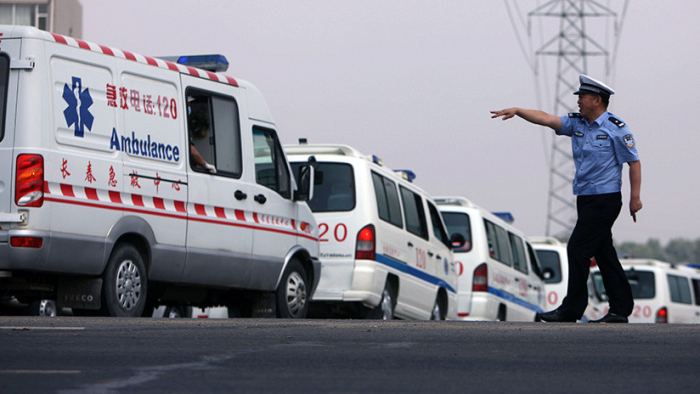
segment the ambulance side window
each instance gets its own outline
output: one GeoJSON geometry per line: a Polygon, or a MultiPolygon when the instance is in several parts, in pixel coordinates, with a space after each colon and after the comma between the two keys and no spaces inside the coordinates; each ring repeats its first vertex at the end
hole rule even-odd
{"type": "Polygon", "coordinates": [[[421,196],[401,186],[400,191],[403,204],[405,219],[406,217],[406,229],[413,234],[425,239],[428,240],[428,234],[427,223],[421,196]]]}
{"type": "Polygon", "coordinates": [[[700,305],[700,279],[692,279],[693,289],[694,290],[695,302],[696,305],[700,305]]]}
{"type": "Polygon", "coordinates": [[[211,165],[217,170],[215,174],[240,178],[242,171],[241,146],[240,139],[240,127],[237,104],[233,98],[215,95],[201,91],[189,90],[187,96],[188,126],[190,149],[190,162],[193,169],[199,172],[211,172],[205,165],[211,165]]]}
{"type": "Polygon", "coordinates": [[[378,209],[378,214],[381,219],[390,223],[400,228],[403,228],[403,222],[396,184],[392,181],[376,173],[372,172],[372,177],[378,209]]]}
{"type": "Polygon", "coordinates": [[[452,248],[449,238],[442,222],[441,217],[436,207],[429,201],[428,204],[430,214],[431,222],[433,229],[433,235],[444,244],[449,248],[452,248]]]}
{"type": "Polygon", "coordinates": [[[0,54],[0,141],[4,140],[5,126],[5,120],[6,106],[8,91],[9,67],[10,62],[9,57],[5,54],[0,54]]]}
{"type": "Polygon", "coordinates": [[[484,220],[489,246],[489,252],[491,257],[511,267],[512,263],[509,251],[509,245],[506,231],[499,226],[485,219],[484,220]]]}
{"type": "Polygon", "coordinates": [[[260,127],[254,125],[253,133],[256,182],[277,192],[283,197],[287,198],[291,198],[291,189],[290,174],[281,145],[274,130],[260,127]]]}
{"type": "Polygon", "coordinates": [[[526,274],[529,272],[527,262],[524,246],[522,238],[512,233],[508,233],[510,239],[510,243],[512,252],[514,267],[517,270],[526,274]]]}
{"type": "Polygon", "coordinates": [[[679,276],[673,275],[667,275],[668,282],[671,295],[671,301],[676,303],[691,304],[691,299],[690,288],[688,280],[686,277],[679,276]]]}

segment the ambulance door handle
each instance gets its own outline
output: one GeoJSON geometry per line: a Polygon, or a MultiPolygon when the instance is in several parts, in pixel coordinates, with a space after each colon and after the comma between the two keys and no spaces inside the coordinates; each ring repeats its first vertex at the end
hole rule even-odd
{"type": "Polygon", "coordinates": [[[234,197],[238,200],[240,201],[246,199],[248,195],[240,190],[236,190],[234,194],[234,197]]]}
{"type": "Polygon", "coordinates": [[[409,247],[413,247],[414,246],[412,242],[409,241],[408,244],[409,247]]]}
{"type": "Polygon", "coordinates": [[[436,259],[441,260],[442,260],[442,257],[438,254],[437,256],[436,254],[436,259]]]}
{"type": "Polygon", "coordinates": [[[427,252],[428,256],[433,257],[434,253],[430,251],[427,252]]]}
{"type": "Polygon", "coordinates": [[[259,194],[255,196],[254,195],[254,200],[259,203],[262,204],[263,204],[266,202],[266,198],[263,194],[259,194]]]}

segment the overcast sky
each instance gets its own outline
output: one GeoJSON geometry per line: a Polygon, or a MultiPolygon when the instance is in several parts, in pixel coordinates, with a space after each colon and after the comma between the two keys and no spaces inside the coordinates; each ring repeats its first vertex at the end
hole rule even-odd
{"type": "MultiPolygon", "coordinates": [[[[518,119],[507,121],[491,120],[489,111],[514,106],[552,111],[554,102],[536,82],[531,65],[518,42],[519,35],[527,52],[544,43],[538,33],[559,20],[534,18],[532,38],[524,32],[525,15],[544,0],[509,1],[519,33],[514,30],[505,1],[416,1],[410,0],[298,1],[81,0],[84,15],[83,40],[153,56],[213,53],[225,54],[230,63],[228,75],[254,83],[267,99],[283,143],[293,144],[303,136],[311,142],[348,144],[367,154],[377,154],[391,169],[411,168],[417,175],[415,183],[433,195],[462,195],[490,210],[513,212],[516,226],[530,235],[544,235],[546,227],[551,132],[518,119]]],[[[608,109],[628,124],[636,139],[643,169],[642,200],[644,207],[634,224],[628,212],[629,192],[628,167],[623,168],[623,210],[613,230],[615,241],[645,242],[652,237],[665,242],[673,238],[700,238],[700,166],[698,113],[700,78],[700,25],[697,21],[700,3],[694,0],[661,2],[650,0],[631,0],[624,19],[613,71],[608,77],[602,67],[588,72],[617,90],[608,109]]],[[[622,15],[624,0],[598,0],[622,15]]],[[[613,33],[604,33],[602,43],[612,52],[615,45],[613,33]]],[[[554,79],[556,68],[540,69],[540,79],[554,79]]],[[[576,97],[571,95],[571,107],[576,108],[576,97]]]]}

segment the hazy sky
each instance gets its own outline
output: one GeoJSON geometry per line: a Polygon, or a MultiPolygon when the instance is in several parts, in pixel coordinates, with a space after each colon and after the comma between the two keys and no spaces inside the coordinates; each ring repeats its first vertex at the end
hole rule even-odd
{"type": "MultiPolygon", "coordinates": [[[[544,235],[546,226],[551,132],[518,119],[507,121],[492,120],[488,111],[513,106],[552,110],[554,100],[536,86],[534,74],[519,44],[504,1],[422,1],[404,0],[306,1],[81,0],[84,14],[83,40],[153,56],[213,53],[225,54],[231,64],[226,74],[252,82],[264,93],[284,143],[293,144],[302,136],[312,143],[342,143],[382,158],[387,166],[396,169],[411,168],[417,175],[416,183],[432,195],[462,195],[492,211],[512,211],[516,226],[530,235],[544,235]]],[[[643,168],[642,196],[643,208],[634,224],[628,212],[629,186],[627,165],[623,171],[623,210],[613,230],[616,242],[700,238],[700,175],[698,110],[700,82],[700,25],[697,21],[700,3],[694,0],[662,2],[651,0],[631,0],[623,24],[613,73],[589,69],[589,75],[604,80],[616,90],[609,109],[628,124],[635,136],[643,168]]],[[[525,48],[538,48],[543,42],[536,32],[558,23],[558,19],[534,19],[532,39],[523,30],[526,15],[544,0],[520,0],[515,9],[510,1],[525,48]]],[[[622,15],[623,0],[599,0],[622,15]]],[[[540,69],[540,78],[554,79],[555,69],[540,69]]],[[[614,45],[612,34],[605,34],[605,44],[612,52],[614,45]]],[[[571,107],[576,107],[576,97],[571,95],[571,107]]]]}

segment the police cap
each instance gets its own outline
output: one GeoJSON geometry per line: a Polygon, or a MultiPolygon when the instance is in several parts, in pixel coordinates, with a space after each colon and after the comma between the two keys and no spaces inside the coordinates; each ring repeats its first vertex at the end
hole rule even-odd
{"type": "Polygon", "coordinates": [[[579,77],[580,82],[580,86],[578,90],[573,95],[587,94],[596,94],[602,96],[609,96],[615,93],[613,89],[601,82],[582,74],[579,77]]]}

